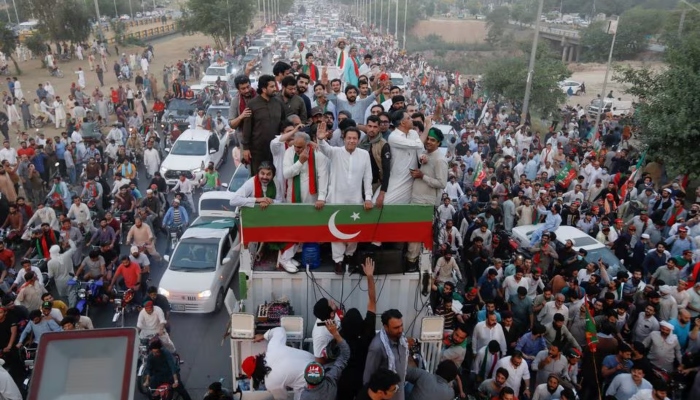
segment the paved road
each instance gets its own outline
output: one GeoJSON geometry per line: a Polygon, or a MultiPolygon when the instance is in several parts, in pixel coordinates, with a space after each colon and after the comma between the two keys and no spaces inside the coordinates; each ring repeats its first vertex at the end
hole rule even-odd
{"type": "MultiPolygon", "coordinates": [[[[217,314],[203,315],[177,314],[171,314],[171,336],[182,358],[185,362],[181,367],[182,379],[193,399],[201,398],[210,383],[225,377],[224,385],[231,386],[230,342],[222,341],[228,318],[227,313],[223,311],[217,314]]],[[[112,327],[113,309],[108,306],[90,313],[96,328],[112,327]]],[[[229,159],[219,170],[222,182],[229,182],[234,169],[233,162],[229,159]]],[[[156,287],[167,265],[164,261],[159,266],[152,266],[151,283],[156,287]]],[[[157,240],[158,251],[162,254],[167,245],[165,236],[161,235],[157,240]]],[[[137,314],[126,316],[126,326],[135,326],[137,314]]],[[[268,60],[263,60],[263,73],[271,73],[271,66],[268,60]]],[[[144,179],[140,179],[140,190],[145,193],[147,183],[144,179]]],[[[138,176],[145,177],[145,170],[140,167],[138,176]]],[[[136,398],[144,398],[139,393],[136,398]]],[[[194,201],[198,201],[197,195],[194,201]]]]}

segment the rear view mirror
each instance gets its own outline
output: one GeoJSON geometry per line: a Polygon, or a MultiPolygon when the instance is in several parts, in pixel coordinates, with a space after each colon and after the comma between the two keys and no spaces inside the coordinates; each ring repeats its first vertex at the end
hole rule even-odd
{"type": "Polygon", "coordinates": [[[168,255],[164,255],[163,258],[166,262],[169,262],[170,258],[170,256],[168,255]]]}
{"type": "Polygon", "coordinates": [[[217,150],[213,148],[209,150],[209,154],[214,154],[218,151],[217,150]]]}

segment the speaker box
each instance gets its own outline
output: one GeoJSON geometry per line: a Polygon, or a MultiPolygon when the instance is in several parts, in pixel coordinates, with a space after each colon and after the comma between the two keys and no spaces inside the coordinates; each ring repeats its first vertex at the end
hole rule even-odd
{"type": "Polygon", "coordinates": [[[359,267],[359,273],[363,274],[361,266],[369,256],[375,263],[375,275],[398,274],[404,274],[406,264],[404,247],[406,246],[402,243],[387,243],[380,246],[376,246],[371,244],[361,244],[355,254],[355,262],[359,267]]]}

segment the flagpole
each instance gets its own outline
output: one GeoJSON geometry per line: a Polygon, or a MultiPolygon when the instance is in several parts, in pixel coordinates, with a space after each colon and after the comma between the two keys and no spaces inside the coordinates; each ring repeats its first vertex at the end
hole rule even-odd
{"type": "Polygon", "coordinates": [[[600,122],[601,114],[604,108],[605,103],[604,100],[606,95],[606,91],[609,74],[611,66],[614,48],[616,40],[617,32],[619,28],[619,20],[620,20],[619,16],[615,22],[615,28],[612,41],[610,48],[609,55],[607,63],[605,76],[600,97],[601,104],[598,109],[594,126],[594,136],[598,131],[598,126],[600,122]]]}
{"type": "Polygon", "coordinates": [[[598,400],[602,400],[601,386],[600,386],[598,374],[598,370],[596,360],[595,353],[591,353],[591,355],[593,362],[594,370],[594,374],[596,382],[596,389],[598,393],[598,400]]]}

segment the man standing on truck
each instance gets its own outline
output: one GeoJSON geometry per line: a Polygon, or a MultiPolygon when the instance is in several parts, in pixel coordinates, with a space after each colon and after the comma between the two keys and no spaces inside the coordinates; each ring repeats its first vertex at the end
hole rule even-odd
{"type": "MultiPolygon", "coordinates": [[[[320,142],[319,147],[322,153],[331,161],[330,182],[327,201],[332,204],[364,204],[364,209],[369,210],[373,208],[372,197],[372,171],[369,153],[365,150],[357,148],[360,137],[360,131],[354,127],[346,128],[342,133],[344,147],[333,147],[327,143],[326,139],[328,132],[325,125],[319,124],[317,132],[317,136],[320,142]],[[356,189],[362,187],[361,192],[356,189]]],[[[343,262],[353,256],[357,248],[357,242],[333,242],[331,245],[336,274],[343,275],[343,262]]]]}
{"type": "MultiPolygon", "coordinates": [[[[446,158],[437,151],[444,138],[443,132],[436,128],[430,128],[425,142],[425,146],[427,153],[421,156],[419,168],[410,170],[411,177],[414,179],[411,194],[411,204],[429,204],[435,206],[439,205],[442,191],[446,186],[447,182],[448,168],[446,158]]],[[[408,270],[413,271],[418,270],[418,258],[420,254],[421,247],[421,243],[418,242],[414,243],[409,243],[407,252],[408,270]]]]}

